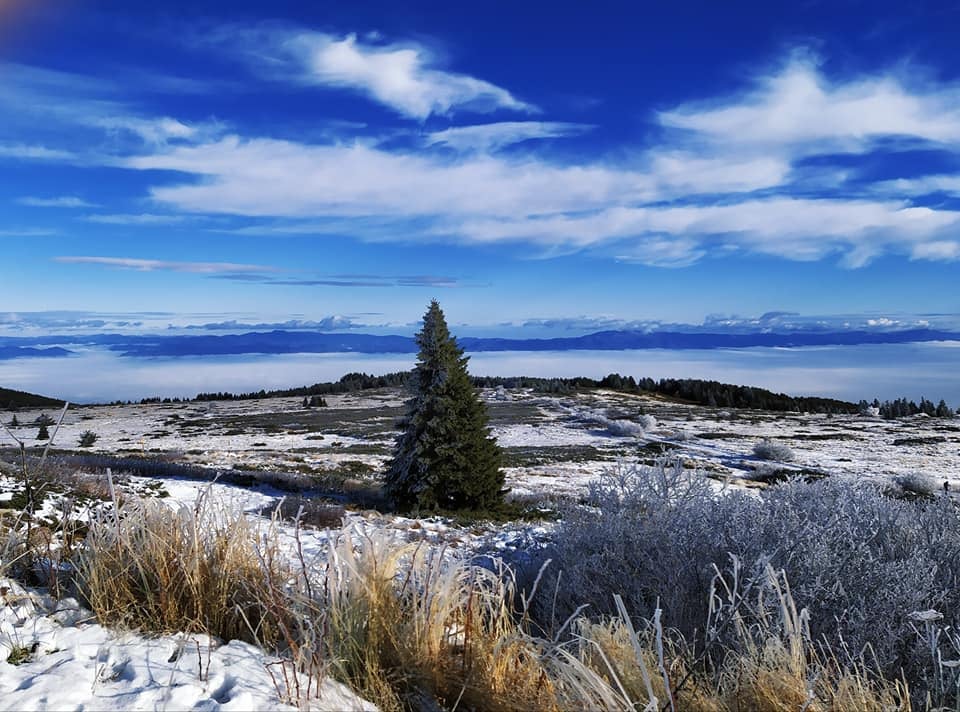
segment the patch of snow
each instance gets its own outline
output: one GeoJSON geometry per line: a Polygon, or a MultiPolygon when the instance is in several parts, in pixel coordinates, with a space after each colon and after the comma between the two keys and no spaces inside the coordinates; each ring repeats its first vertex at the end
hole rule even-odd
{"type": "MultiPolygon", "coordinates": [[[[55,600],[23,588],[14,581],[0,579],[0,680],[0,705],[5,709],[53,710],[76,709],[117,710],[195,709],[210,710],[297,709],[282,699],[268,670],[276,661],[254,646],[236,640],[223,644],[209,636],[180,634],[146,638],[131,632],[118,634],[90,621],[90,615],[72,599],[55,600]],[[13,651],[26,660],[15,665],[6,661],[13,651]]],[[[304,700],[301,708],[324,712],[378,709],[329,677],[323,681],[316,699],[304,700]]]]}

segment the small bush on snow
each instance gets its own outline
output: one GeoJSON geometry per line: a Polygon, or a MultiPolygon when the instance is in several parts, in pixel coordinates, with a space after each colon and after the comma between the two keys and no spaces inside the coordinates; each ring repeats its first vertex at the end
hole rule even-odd
{"type": "Polygon", "coordinates": [[[619,418],[612,418],[602,412],[586,409],[572,409],[572,415],[578,420],[585,423],[595,424],[604,427],[611,435],[641,437],[647,431],[656,427],[657,423],[656,419],[650,415],[641,415],[637,421],[619,418]]]}
{"type": "Polygon", "coordinates": [[[630,436],[642,436],[644,433],[644,428],[639,424],[630,420],[620,419],[615,420],[605,419],[603,423],[609,433],[613,435],[630,436]]]}
{"type": "Polygon", "coordinates": [[[925,496],[932,495],[941,489],[942,484],[931,477],[921,473],[908,473],[895,476],[893,481],[906,493],[925,496]]]}
{"type": "Polygon", "coordinates": [[[794,459],[794,454],[791,448],[785,444],[774,442],[765,438],[755,445],[752,452],[758,457],[765,460],[786,461],[790,461],[794,459]]]}

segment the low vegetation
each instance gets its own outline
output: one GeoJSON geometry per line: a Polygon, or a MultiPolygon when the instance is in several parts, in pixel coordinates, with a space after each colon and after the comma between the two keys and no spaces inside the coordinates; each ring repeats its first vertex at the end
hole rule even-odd
{"type": "Polygon", "coordinates": [[[103,514],[92,523],[75,563],[81,593],[101,623],[163,633],[179,631],[206,632],[226,640],[235,639],[277,645],[289,614],[274,599],[291,574],[275,535],[262,536],[255,521],[241,513],[201,496],[194,507],[175,508],[155,499],[130,498],[103,514]]]}
{"type": "Polygon", "coordinates": [[[794,454],[792,449],[784,443],[779,443],[768,439],[764,439],[757,443],[753,448],[753,452],[755,456],[763,460],[771,460],[781,462],[788,462],[794,459],[794,454]]]}
{"type": "MultiPolygon", "coordinates": [[[[130,498],[95,520],[75,560],[78,586],[99,620],[147,632],[198,631],[258,642],[279,655],[275,680],[284,700],[306,707],[322,675],[333,675],[384,709],[603,710],[910,710],[908,685],[898,677],[883,678],[872,662],[850,654],[837,657],[818,644],[817,625],[825,623],[800,606],[785,574],[768,561],[754,571],[732,559],[706,570],[700,621],[691,621],[686,635],[672,628],[674,597],[643,610],[633,610],[633,578],[620,575],[615,585],[604,586],[596,610],[577,606],[565,617],[567,600],[582,590],[582,578],[562,576],[558,590],[551,566],[541,567],[529,584],[501,561],[488,560],[484,567],[444,550],[400,542],[389,531],[347,527],[334,533],[319,566],[299,557],[297,529],[289,542],[274,520],[259,524],[204,494],[193,507],[170,508],[163,503],[130,498]]],[[[681,499],[695,494],[690,490],[676,492],[681,499]]]]}
{"type": "MultiPolygon", "coordinates": [[[[591,618],[616,615],[619,609],[613,595],[618,593],[630,613],[649,620],[659,617],[692,650],[693,660],[716,660],[731,651],[750,656],[741,643],[727,638],[733,629],[704,626],[718,593],[716,574],[758,595],[769,570],[783,573],[792,599],[804,618],[805,636],[841,670],[872,670],[886,680],[908,680],[918,710],[935,680],[946,680],[935,702],[952,706],[960,701],[953,660],[960,655],[960,637],[954,632],[960,620],[960,518],[953,502],[945,497],[910,499],[889,496],[878,486],[826,479],[811,483],[796,481],[772,487],[757,496],[734,490],[718,498],[701,474],[685,471],[680,465],[621,468],[593,485],[584,506],[568,507],[551,546],[525,568],[529,580],[538,570],[538,562],[550,558],[555,575],[545,580],[532,607],[543,626],[575,613],[587,601],[591,618]],[[913,614],[936,611],[936,643],[934,649],[913,614]]],[[[742,619],[749,630],[765,624],[764,616],[781,607],[774,597],[742,619]]]]}

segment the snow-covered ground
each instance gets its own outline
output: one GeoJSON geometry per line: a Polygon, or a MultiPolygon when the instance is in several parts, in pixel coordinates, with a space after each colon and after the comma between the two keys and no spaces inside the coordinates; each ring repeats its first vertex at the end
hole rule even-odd
{"type": "MultiPolygon", "coordinates": [[[[0,710],[222,710],[297,709],[285,686],[277,661],[252,645],[235,640],[225,644],[206,636],[185,634],[149,637],[109,630],[91,621],[89,614],[72,598],[58,600],[24,588],[10,579],[0,579],[0,710]]],[[[334,680],[325,678],[317,692],[300,700],[300,708],[331,712],[377,709],[334,680]]]]}
{"type": "MultiPolygon", "coordinates": [[[[960,420],[917,417],[893,421],[859,416],[803,414],[713,408],[673,403],[661,399],[602,391],[574,396],[550,397],[523,391],[485,391],[491,411],[492,432],[506,451],[507,484],[518,494],[578,494],[588,482],[619,459],[648,460],[659,452],[683,459],[689,467],[736,478],[750,473],[758,462],[752,447],[764,437],[791,447],[795,456],[788,467],[813,469],[835,476],[882,478],[919,473],[960,485],[960,420]]],[[[390,454],[396,418],[402,413],[403,395],[398,389],[327,397],[329,407],[305,409],[300,398],[70,408],[55,442],[56,449],[134,457],[163,457],[206,467],[275,470],[318,475],[332,472],[374,478],[390,454]],[[79,435],[89,429],[99,436],[93,448],[78,448],[79,435]]],[[[17,413],[21,425],[11,430],[30,445],[43,445],[34,440],[38,427],[31,422],[42,413],[38,410],[17,413]]]]}
{"type": "MultiPolygon", "coordinates": [[[[763,438],[789,447],[794,455],[789,463],[770,463],[767,467],[814,471],[827,476],[887,480],[903,475],[922,475],[960,491],[960,420],[917,417],[895,421],[858,416],[833,416],[712,408],[674,403],[657,398],[603,392],[553,397],[526,391],[486,391],[493,433],[504,449],[506,480],[514,496],[535,500],[583,494],[589,482],[620,462],[650,461],[658,457],[679,458],[692,473],[745,483],[761,463],[752,450],[763,438]]],[[[223,644],[196,636],[145,637],[102,629],[71,600],[57,601],[0,579],[0,709],[231,709],[282,708],[282,699],[270,675],[271,657],[239,641],[223,644]],[[18,665],[5,662],[13,651],[22,657],[18,665]]],[[[57,454],[94,454],[123,458],[155,458],[218,470],[249,469],[376,481],[389,455],[404,398],[399,389],[326,397],[328,407],[305,409],[299,397],[243,401],[81,407],[69,409],[53,445],[57,454]],[[91,448],[79,448],[79,435],[89,429],[99,436],[91,448]]],[[[457,525],[438,518],[415,519],[357,510],[345,512],[345,523],[360,533],[370,528],[388,531],[400,541],[419,541],[474,552],[521,548],[550,537],[551,523],[530,523],[457,525]]],[[[192,504],[201,491],[256,516],[273,509],[287,493],[262,485],[248,487],[173,477],[153,478],[118,474],[116,485],[126,491],[154,493],[175,504],[192,504]]],[[[310,707],[323,710],[372,708],[329,679],[310,707]]],[[[323,559],[332,531],[306,527],[298,535],[307,562],[323,559]]],[[[18,412],[12,431],[32,449],[45,443],[36,441],[38,410],[18,412]]],[[[15,468],[0,464],[0,517],[18,486],[15,468]]],[[[38,518],[58,518],[62,508],[55,495],[45,498],[38,518]]],[[[279,523],[281,537],[293,544],[293,524],[279,523]]]]}

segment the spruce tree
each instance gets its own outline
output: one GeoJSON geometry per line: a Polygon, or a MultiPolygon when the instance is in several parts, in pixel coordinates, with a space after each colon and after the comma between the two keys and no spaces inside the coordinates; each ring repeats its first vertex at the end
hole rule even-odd
{"type": "Polygon", "coordinates": [[[471,381],[466,367],[468,359],[449,332],[443,313],[437,301],[433,299],[424,317],[422,330],[415,336],[420,349],[411,380],[413,395],[407,404],[407,410],[386,477],[386,490],[399,509],[488,509],[502,503],[504,476],[500,469],[501,451],[488,429],[488,414],[471,381]]]}

